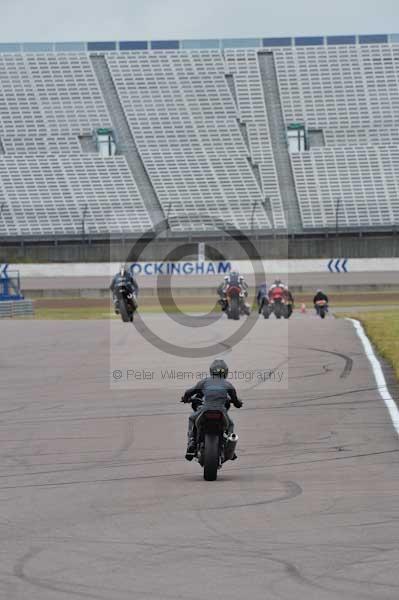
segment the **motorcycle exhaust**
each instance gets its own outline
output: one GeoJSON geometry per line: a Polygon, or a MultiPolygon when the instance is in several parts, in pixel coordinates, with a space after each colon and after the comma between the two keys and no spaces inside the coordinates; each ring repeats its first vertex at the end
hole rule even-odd
{"type": "Polygon", "coordinates": [[[230,460],[231,460],[234,455],[236,448],[238,440],[238,436],[234,433],[231,433],[227,438],[225,443],[224,456],[225,461],[230,460]]]}

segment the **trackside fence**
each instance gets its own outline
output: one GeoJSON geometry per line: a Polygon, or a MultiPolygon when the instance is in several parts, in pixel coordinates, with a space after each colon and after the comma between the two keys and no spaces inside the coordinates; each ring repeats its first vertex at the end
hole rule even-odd
{"type": "Polygon", "coordinates": [[[33,316],[34,314],[33,304],[31,300],[19,300],[15,301],[4,301],[0,302],[0,318],[9,318],[29,316],[33,316]]]}

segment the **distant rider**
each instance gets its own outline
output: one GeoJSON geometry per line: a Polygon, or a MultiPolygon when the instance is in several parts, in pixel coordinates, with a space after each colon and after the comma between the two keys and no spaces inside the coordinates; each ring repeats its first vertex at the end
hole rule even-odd
{"type": "Polygon", "coordinates": [[[227,307],[226,293],[229,283],[229,276],[225,274],[223,282],[219,285],[217,289],[217,293],[219,297],[219,301],[218,302],[221,306],[221,311],[225,311],[227,307]]]}
{"type": "Polygon", "coordinates": [[[248,289],[249,289],[248,285],[245,280],[244,276],[239,274],[239,284],[241,288],[244,292],[246,298],[248,295],[248,289]]]}
{"type": "Polygon", "coordinates": [[[119,314],[119,304],[118,300],[116,296],[115,290],[118,284],[125,281],[126,286],[129,291],[130,297],[134,297],[137,305],[137,301],[136,299],[139,292],[139,287],[137,282],[135,278],[129,270],[127,270],[125,266],[121,265],[120,269],[115,275],[112,280],[110,287],[113,295],[113,301],[116,314],[119,314]]]}
{"type": "Polygon", "coordinates": [[[286,287],[281,280],[282,279],[276,279],[272,285],[270,287],[268,293],[268,299],[269,301],[273,301],[275,297],[279,296],[284,297],[286,297],[286,287]]]}
{"type": "Polygon", "coordinates": [[[215,359],[210,366],[210,376],[200,381],[194,386],[185,391],[181,402],[188,403],[197,397],[202,398],[203,401],[193,402],[194,412],[190,415],[188,425],[188,444],[185,458],[190,461],[195,457],[197,450],[196,428],[195,423],[198,417],[203,411],[211,409],[221,409],[225,415],[229,424],[227,430],[230,435],[234,430],[234,424],[227,412],[231,402],[238,408],[242,407],[242,402],[238,399],[236,391],[234,387],[230,382],[226,380],[228,373],[228,367],[224,360],[220,359],[215,359]]]}
{"type": "Polygon", "coordinates": [[[325,301],[328,306],[329,301],[328,296],[320,289],[318,289],[313,299],[313,303],[316,311],[317,313],[317,304],[315,304],[319,301],[325,301]]]}
{"type": "Polygon", "coordinates": [[[218,302],[221,306],[221,310],[225,311],[227,307],[227,291],[230,285],[234,285],[238,286],[243,293],[246,299],[248,295],[248,285],[245,280],[244,276],[239,274],[237,271],[231,271],[230,274],[224,277],[224,281],[218,286],[217,291],[220,298],[218,302]]]}
{"type": "Polygon", "coordinates": [[[264,304],[268,304],[267,285],[266,281],[260,285],[258,289],[256,298],[258,307],[258,313],[261,314],[264,304]]]}

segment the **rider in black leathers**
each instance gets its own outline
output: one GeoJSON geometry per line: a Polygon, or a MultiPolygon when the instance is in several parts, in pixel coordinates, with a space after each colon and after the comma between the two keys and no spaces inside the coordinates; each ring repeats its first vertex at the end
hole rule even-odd
{"type": "Polygon", "coordinates": [[[131,273],[126,267],[122,265],[111,281],[110,289],[113,295],[113,301],[116,314],[119,314],[119,310],[118,301],[115,294],[115,289],[117,285],[123,280],[125,280],[128,289],[130,293],[137,297],[139,291],[139,287],[137,282],[135,278],[131,273]]]}
{"type": "Polygon", "coordinates": [[[221,311],[225,311],[227,307],[226,292],[227,288],[229,284],[229,277],[227,274],[224,278],[223,282],[219,285],[217,289],[217,293],[219,297],[218,303],[221,305],[221,311]]]}
{"type": "Polygon", "coordinates": [[[320,288],[316,293],[313,299],[313,304],[316,304],[317,301],[324,300],[328,305],[329,299],[328,301],[328,297],[320,288]]]}
{"type": "Polygon", "coordinates": [[[318,289],[313,299],[313,304],[317,314],[318,313],[318,309],[316,303],[317,302],[323,300],[325,301],[327,305],[326,309],[328,310],[328,306],[329,300],[327,295],[320,289],[318,289]]]}
{"type": "Polygon", "coordinates": [[[195,423],[197,418],[204,410],[215,409],[219,409],[223,410],[229,424],[227,430],[230,435],[234,430],[234,424],[227,412],[231,402],[239,409],[242,405],[242,401],[238,399],[236,391],[234,387],[226,378],[228,374],[228,368],[225,362],[220,359],[215,359],[210,366],[210,376],[200,381],[194,386],[185,391],[181,401],[187,403],[191,402],[193,397],[199,397],[203,399],[202,403],[193,404],[194,412],[189,416],[188,431],[188,444],[185,459],[192,460],[196,454],[197,446],[195,423]]]}
{"type": "Polygon", "coordinates": [[[266,281],[260,285],[258,289],[256,298],[258,306],[258,313],[260,314],[262,311],[263,307],[265,303],[268,304],[267,285],[266,281]]]}

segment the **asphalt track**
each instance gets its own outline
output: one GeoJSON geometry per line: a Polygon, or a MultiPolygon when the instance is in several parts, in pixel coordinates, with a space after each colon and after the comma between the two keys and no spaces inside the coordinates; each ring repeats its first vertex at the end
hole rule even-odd
{"type": "Polygon", "coordinates": [[[149,315],[137,327],[104,321],[6,321],[1,324],[0,391],[0,533],[1,539],[0,598],[8,600],[56,600],[71,599],[126,600],[291,599],[308,600],[397,599],[399,594],[399,514],[398,441],[361,345],[350,322],[297,314],[289,322],[257,319],[252,330],[234,348],[227,340],[237,327],[235,323],[202,319],[199,326],[188,329],[161,315],[149,315]],[[177,402],[192,373],[205,369],[211,357],[190,359],[190,346],[202,347],[215,343],[232,370],[244,407],[232,413],[240,439],[238,461],[224,465],[217,482],[204,482],[199,465],[183,460],[188,407],[177,402]],[[157,334],[186,348],[186,358],[175,357],[152,345],[157,334]],[[183,379],[171,374],[173,368],[186,370],[183,379]],[[142,336],[145,324],[152,329],[146,341],[142,336]]]}

